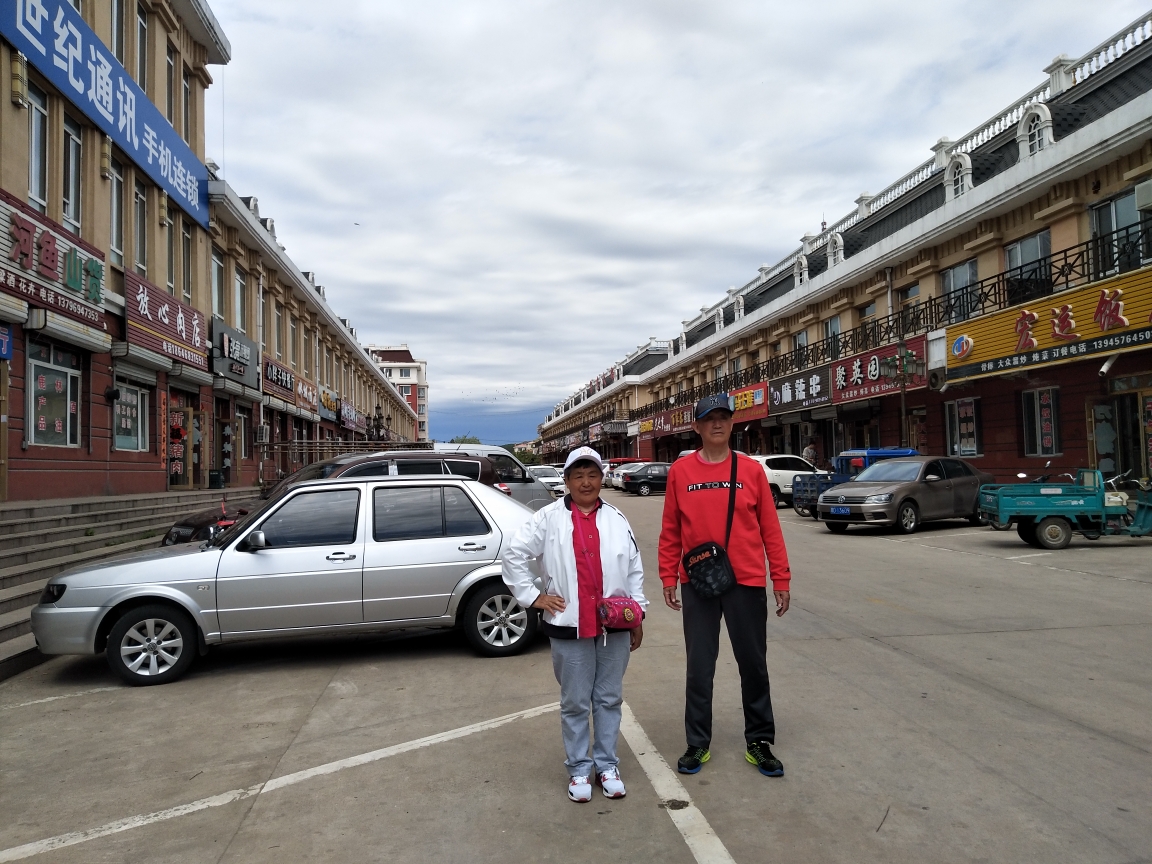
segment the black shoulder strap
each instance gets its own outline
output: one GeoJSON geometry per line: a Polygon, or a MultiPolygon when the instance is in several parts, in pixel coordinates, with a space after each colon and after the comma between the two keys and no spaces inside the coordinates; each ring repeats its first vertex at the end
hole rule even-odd
{"type": "Polygon", "coordinates": [[[727,515],[725,541],[725,549],[727,549],[730,539],[735,506],[737,483],[737,455],[735,450],[731,450],[731,456],[732,464],[727,515]]]}

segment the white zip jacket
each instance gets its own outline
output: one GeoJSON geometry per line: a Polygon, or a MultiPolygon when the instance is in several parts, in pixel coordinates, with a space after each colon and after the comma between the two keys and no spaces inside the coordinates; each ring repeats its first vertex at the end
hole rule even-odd
{"type": "MultiPolygon", "coordinates": [[[[530,569],[530,561],[537,559],[547,593],[561,596],[567,606],[557,616],[544,611],[543,619],[556,627],[577,627],[579,620],[579,596],[573,535],[574,531],[569,497],[565,496],[541,509],[515,533],[503,558],[502,569],[503,580],[521,605],[529,607],[542,592],[530,569]]],[[[645,609],[649,604],[643,593],[643,570],[640,553],[629,524],[623,513],[602,500],[595,518],[600,540],[600,556],[603,573],[603,597],[631,597],[645,609]]]]}

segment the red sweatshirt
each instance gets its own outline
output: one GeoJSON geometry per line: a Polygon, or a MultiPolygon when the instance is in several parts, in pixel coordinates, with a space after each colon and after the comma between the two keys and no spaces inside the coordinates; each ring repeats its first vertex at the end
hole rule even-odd
{"type": "MultiPolygon", "coordinates": [[[[688,581],[680,560],[687,551],[706,542],[724,543],[731,470],[731,462],[708,463],[698,453],[679,458],[670,468],[659,545],[659,575],[665,587],[688,581]]],[[[766,584],[766,570],[770,568],[773,590],[790,590],[790,570],[787,553],[769,483],[763,467],[756,461],[738,454],[737,493],[730,540],[727,551],[739,584],[758,587],[766,584]]]]}

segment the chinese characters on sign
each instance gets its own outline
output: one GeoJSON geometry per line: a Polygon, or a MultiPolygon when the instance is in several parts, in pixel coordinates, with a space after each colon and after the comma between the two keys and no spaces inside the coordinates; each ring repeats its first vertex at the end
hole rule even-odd
{"type": "Polygon", "coordinates": [[[3,4],[0,14],[0,34],[26,56],[30,64],[66,96],[89,120],[116,143],[159,186],[203,227],[207,227],[207,169],[135,81],[108,50],[69,0],[17,0],[3,4]]]}
{"type": "Polygon", "coordinates": [[[768,382],[768,387],[771,413],[775,414],[805,409],[826,404],[833,400],[830,385],[830,366],[822,366],[774,379],[768,382]]]}
{"type": "Polygon", "coordinates": [[[733,421],[740,422],[767,418],[769,409],[766,384],[762,383],[752,386],[738,389],[731,392],[734,404],[733,421]]]}
{"type": "Polygon", "coordinates": [[[259,350],[255,344],[238,331],[225,325],[217,318],[213,318],[211,323],[212,329],[212,366],[215,374],[254,389],[260,387],[259,374],[259,350]]]}
{"type": "Polygon", "coordinates": [[[978,456],[978,447],[976,427],[976,413],[975,400],[970,398],[956,400],[956,409],[958,432],[959,456],[978,456]]]}
{"type": "Polygon", "coordinates": [[[0,192],[0,218],[7,224],[0,232],[0,291],[21,299],[36,307],[45,308],[101,330],[108,330],[102,307],[104,286],[104,263],[98,252],[83,245],[67,234],[58,231],[36,214],[5,193],[0,192]]]}
{"type": "Polygon", "coordinates": [[[337,394],[327,387],[321,386],[319,389],[319,408],[318,412],[323,420],[333,421],[334,422],[338,420],[339,410],[339,399],[337,394]]]}
{"type": "Polygon", "coordinates": [[[162,354],[174,360],[202,370],[208,370],[207,336],[202,313],[184,304],[165,292],[146,282],[130,271],[125,271],[125,280],[128,341],[162,354]]]}
{"type": "Polygon", "coordinates": [[[264,367],[264,391],[273,395],[279,396],[286,399],[294,405],[296,397],[295,388],[296,376],[290,370],[273,360],[265,358],[264,367]]]}
{"type": "Polygon", "coordinates": [[[318,413],[319,401],[319,394],[316,386],[302,378],[297,377],[296,386],[296,405],[312,413],[318,413]]]}
{"type": "MultiPolygon", "coordinates": [[[[871,398],[890,393],[899,393],[899,384],[885,378],[881,371],[881,361],[896,356],[898,347],[895,343],[872,351],[848,357],[832,364],[832,402],[838,404],[871,398]]],[[[925,356],[925,338],[921,336],[906,340],[906,347],[920,358],[925,356]]],[[[905,388],[909,390],[923,388],[928,384],[924,378],[913,378],[905,388]]]]}

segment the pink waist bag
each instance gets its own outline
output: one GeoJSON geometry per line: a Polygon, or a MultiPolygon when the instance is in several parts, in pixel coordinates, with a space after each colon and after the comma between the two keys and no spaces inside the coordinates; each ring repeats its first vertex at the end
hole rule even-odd
{"type": "Polygon", "coordinates": [[[599,620],[602,627],[609,629],[634,629],[641,624],[643,617],[643,611],[639,603],[630,597],[610,597],[601,599],[597,606],[599,620]]]}

